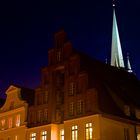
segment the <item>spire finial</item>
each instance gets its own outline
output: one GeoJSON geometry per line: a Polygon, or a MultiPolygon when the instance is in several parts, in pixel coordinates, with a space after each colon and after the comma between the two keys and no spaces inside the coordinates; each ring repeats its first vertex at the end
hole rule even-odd
{"type": "Polygon", "coordinates": [[[112,5],[114,8],[115,6],[115,0],[113,0],[112,5]]]}
{"type": "Polygon", "coordinates": [[[133,72],[131,68],[131,66],[129,58],[129,53],[127,53],[127,71],[131,73],[132,72],[133,72]]]}

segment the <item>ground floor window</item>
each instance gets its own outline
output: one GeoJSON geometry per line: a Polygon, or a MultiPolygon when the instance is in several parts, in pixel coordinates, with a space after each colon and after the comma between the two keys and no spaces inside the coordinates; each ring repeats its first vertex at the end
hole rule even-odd
{"type": "Polygon", "coordinates": [[[42,139],[40,140],[47,140],[47,131],[42,131],[41,133],[41,137],[42,139]]]}
{"type": "Polygon", "coordinates": [[[140,134],[137,134],[137,140],[140,140],[140,134]]]}
{"type": "Polygon", "coordinates": [[[78,140],[78,127],[79,126],[76,125],[72,126],[72,140],[78,140]]]}
{"type": "Polygon", "coordinates": [[[86,140],[93,140],[93,132],[92,123],[86,123],[85,131],[86,135],[86,140]]]}
{"type": "Polygon", "coordinates": [[[61,129],[60,132],[60,140],[64,140],[64,129],[61,129]]]}
{"type": "Polygon", "coordinates": [[[30,138],[30,140],[36,140],[36,133],[31,133],[30,138]]]}

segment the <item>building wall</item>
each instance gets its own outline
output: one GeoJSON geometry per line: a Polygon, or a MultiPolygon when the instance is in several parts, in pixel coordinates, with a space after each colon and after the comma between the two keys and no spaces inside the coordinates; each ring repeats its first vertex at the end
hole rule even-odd
{"type": "Polygon", "coordinates": [[[135,125],[133,124],[127,123],[120,121],[118,121],[111,119],[103,117],[100,117],[100,121],[101,135],[101,140],[136,140],[136,138],[135,125]],[[126,138],[127,136],[128,134],[128,138],[126,138]]]}
{"type": "Polygon", "coordinates": [[[47,140],[59,140],[59,135],[60,137],[59,133],[59,129],[63,127],[61,125],[53,124],[47,124],[49,125],[44,125],[36,127],[28,128],[26,133],[27,135],[26,136],[26,140],[30,140],[32,134],[35,133],[36,134],[36,138],[37,140],[41,140],[41,137],[43,140],[42,135],[43,130],[45,132],[46,130],[46,134],[47,140]]]}
{"type": "Polygon", "coordinates": [[[13,128],[5,130],[0,132],[0,140],[26,140],[26,128],[27,130],[26,126],[21,126],[17,128],[13,128]]]}
{"type": "Polygon", "coordinates": [[[72,126],[73,126],[77,125],[78,127],[78,140],[85,140],[86,134],[85,136],[86,132],[85,131],[86,123],[92,123],[93,127],[92,126],[93,130],[93,134],[92,132],[93,138],[93,140],[100,140],[101,135],[100,132],[100,115],[93,115],[91,116],[83,117],[75,119],[72,119],[64,122],[65,138],[65,140],[72,140],[72,126]]]}
{"type": "Polygon", "coordinates": [[[27,109],[28,105],[25,101],[21,99],[21,95],[20,93],[21,89],[13,86],[10,86],[6,92],[7,96],[5,104],[0,108],[0,139],[5,140],[25,140],[26,138],[26,131],[24,131],[28,128],[26,128],[27,120],[27,109]]]}

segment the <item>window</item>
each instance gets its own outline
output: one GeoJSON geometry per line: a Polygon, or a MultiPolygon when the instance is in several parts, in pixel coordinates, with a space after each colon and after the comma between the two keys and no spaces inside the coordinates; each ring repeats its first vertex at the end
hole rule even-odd
{"type": "Polygon", "coordinates": [[[74,115],[74,102],[71,102],[69,105],[69,115],[74,115]]]}
{"type": "Polygon", "coordinates": [[[75,94],[76,92],[76,84],[73,82],[72,81],[69,85],[68,90],[68,95],[70,95],[70,96],[75,94]]]}
{"type": "Polygon", "coordinates": [[[42,131],[41,133],[41,137],[42,139],[40,140],[47,140],[47,131],[42,131]]]}
{"type": "Polygon", "coordinates": [[[9,118],[8,121],[8,128],[12,128],[12,118],[9,118]]]}
{"type": "Polygon", "coordinates": [[[137,140],[140,140],[140,134],[137,134],[137,140]]]}
{"type": "Polygon", "coordinates": [[[60,132],[60,140],[64,140],[64,129],[61,129],[60,132]]]}
{"type": "Polygon", "coordinates": [[[72,126],[72,140],[78,140],[78,127],[79,126],[76,125],[72,126]]]}
{"type": "Polygon", "coordinates": [[[130,140],[129,131],[129,129],[128,128],[124,128],[124,137],[125,139],[123,140],[130,140]]]}
{"type": "Polygon", "coordinates": [[[36,133],[31,133],[30,138],[30,140],[36,140],[36,133]]]}
{"type": "Polygon", "coordinates": [[[83,113],[83,107],[84,109],[83,103],[82,99],[81,101],[80,99],[77,103],[77,114],[79,114],[83,113]]]}
{"type": "Polygon", "coordinates": [[[43,120],[43,114],[42,110],[39,110],[38,113],[38,122],[42,122],[43,120]]]}
{"type": "Polygon", "coordinates": [[[4,130],[5,123],[5,119],[2,119],[1,122],[2,130],[4,130]]]}
{"type": "Polygon", "coordinates": [[[48,103],[48,91],[45,91],[44,96],[44,103],[48,103]]]}
{"type": "Polygon", "coordinates": [[[16,140],[18,140],[18,136],[16,134],[15,139],[16,140]]]}
{"type": "Polygon", "coordinates": [[[48,119],[48,109],[44,109],[44,121],[47,121],[48,119]]]}
{"type": "Polygon", "coordinates": [[[15,123],[16,127],[20,126],[20,114],[19,114],[15,116],[17,117],[16,118],[15,123]]]}
{"type": "Polygon", "coordinates": [[[86,129],[85,127],[86,131],[85,129],[86,136],[86,140],[93,140],[93,135],[92,134],[93,132],[92,123],[86,123],[86,129]]]}

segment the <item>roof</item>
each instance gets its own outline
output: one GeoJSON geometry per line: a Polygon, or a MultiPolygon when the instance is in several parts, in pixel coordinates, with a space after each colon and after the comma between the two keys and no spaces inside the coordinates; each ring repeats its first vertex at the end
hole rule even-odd
{"type": "MultiPolygon", "coordinates": [[[[139,81],[134,73],[130,73],[123,69],[121,69],[111,66],[107,64],[105,64],[95,59],[93,59],[84,54],[80,53],[81,63],[81,69],[87,71],[91,78],[91,82],[96,81],[96,82],[106,86],[110,88],[118,94],[123,98],[127,99],[130,103],[131,102],[137,106],[139,106],[140,108],[140,81],[139,81]]],[[[93,84],[92,85],[93,87],[93,84]]]]}

